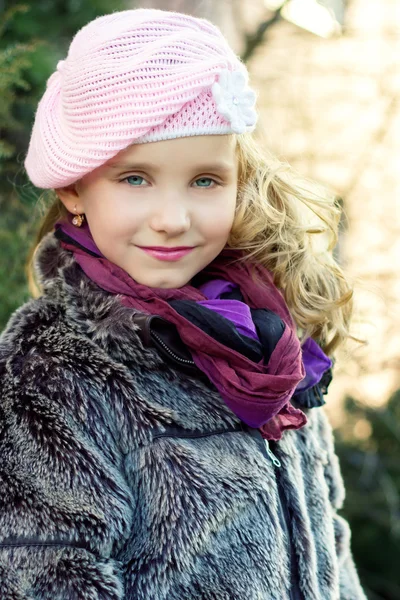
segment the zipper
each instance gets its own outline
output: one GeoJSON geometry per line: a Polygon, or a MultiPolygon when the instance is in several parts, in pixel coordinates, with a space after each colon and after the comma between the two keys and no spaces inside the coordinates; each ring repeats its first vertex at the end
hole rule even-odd
{"type": "Polygon", "coordinates": [[[289,527],[290,517],[280,480],[279,470],[282,466],[282,464],[272,451],[268,440],[263,438],[259,429],[254,429],[248,428],[249,432],[257,439],[260,448],[263,454],[273,463],[276,468],[276,480],[278,495],[278,512],[279,520],[286,536],[287,541],[289,562],[290,578],[289,600],[304,600],[299,588],[297,574],[295,571],[295,566],[297,562],[291,537],[289,527]]]}
{"type": "Polygon", "coordinates": [[[302,600],[303,597],[300,592],[298,582],[297,574],[294,569],[294,568],[297,563],[295,554],[292,541],[291,542],[288,524],[290,519],[289,511],[288,511],[282,489],[279,481],[279,477],[276,477],[279,502],[279,509],[283,515],[281,521],[286,532],[289,547],[290,569],[290,576],[291,586],[289,592],[289,596],[290,600],[302,600]]]}
{"type": "Polygon", "coordinates": [[[186,432],[186,431],[176,427],[170,427],[164,432],[155,434],[152,439],[154,440],[158,438],[164,437],[169,438],[200,438],[234,432],[242,432],[243,430],[241,423],[240,425],[230,427],[221,429],[216,429],[211,431],[201,432],[186,432]]]}
{"type": "Polygon", "coordinates": [[[195,367],[195,364],[193,360],[183,359],[174,353],[164,341],[153,331],[151,331],[151,336],[155,338],[165,351],[176,361],[183,364],[190,365],[194,365],[195,367]]]}
{"type": "MultiPolygon", "coordinates": [[[[295,565],[297,565],[297,560],[294,549],[289,530],[290,516],[285,497],[284,496],[279,473],[277,470],[276,475],[276,480],[278,495],[278,504],[279,518],[286,535],[289,554],[290,585],[289,596],[290,600],[304,600],[299,588],[297,573],[295,570],[295,565]]],[[[273,453],[270,448],[268,440],[264,440],[266,448],[267,454],[271,459],[276,467],[282,467],[281,463],[273,453]]]]}
{"type": "Polygon", "coordinates": [[[270,448],[269,443],[267,439],[265,439],[265,444],[268,456],[269,456],[275,466],[279,468],[282,466],[280,461],[279,460],[273,453],[270,448]]]}
{"type": "Polygon", "coordinates": [[[79,549],[83,549],[101,559],[101,557],[90,548],[89,545],[83,542],[74,542],[58,540],[51,540],[45,541],[37,540],[33,538],[18,538],[12,539],[6,539],[0,542],[0,549],[6,548],[27,547],[66,547],[79,549]]]}

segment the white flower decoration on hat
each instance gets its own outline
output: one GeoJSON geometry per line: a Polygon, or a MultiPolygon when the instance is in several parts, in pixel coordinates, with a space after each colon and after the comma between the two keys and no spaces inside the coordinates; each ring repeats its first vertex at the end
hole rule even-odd
{"type": "Polygon", "coordinates": [[[231,71],[225,69],[218,74],[218,80],[213,84],[211,89],[218,111],[225,119],[229,121],[234,132],[239,134],[245,132],[248,127],[253,127],[257,120],[257,114],[254,108],[256,100],[256,93],[247,85],[248,81],[248,74],[246,70],[239,70],[231,71]]]}

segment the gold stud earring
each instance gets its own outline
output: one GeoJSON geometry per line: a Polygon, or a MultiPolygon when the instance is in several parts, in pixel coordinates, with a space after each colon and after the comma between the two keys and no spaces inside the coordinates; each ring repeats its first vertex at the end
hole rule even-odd
{"type": "MultiPolygon", "coordinates": [[[[82,214],[77,214],[73,217],[72,222],[72,224],[77,227],[81,227],[84,220],[84,215],[82,214]]],[[[77,213],[77,205],[75,205],[74,210],[75,213],[77,213]]]]}

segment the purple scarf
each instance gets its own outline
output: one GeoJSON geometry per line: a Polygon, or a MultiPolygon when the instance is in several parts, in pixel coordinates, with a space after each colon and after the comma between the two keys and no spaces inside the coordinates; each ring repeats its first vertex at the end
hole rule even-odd
{"type": "MultiPolygon", "coordinates": [[[[199,301],[198,303],[220,314],[234,323],[238,332],[255,340],[259,340],[255,326],[252,320],[249,306],[237,300],[219,299],[223,293],[232,291],[237,286],[231,282],[220,280],[212,280],[199,287],[199,290],[209,299],[205,301],[199,301]]],[[[332,362],[319,346],[312,338],[308,338],[302,347],[302,356],[306,374],[304,379],[300,382],[296,388],[296,392],[305,391],[316,385],[321,379],[324,372],[332,367],[332,362]]]]}

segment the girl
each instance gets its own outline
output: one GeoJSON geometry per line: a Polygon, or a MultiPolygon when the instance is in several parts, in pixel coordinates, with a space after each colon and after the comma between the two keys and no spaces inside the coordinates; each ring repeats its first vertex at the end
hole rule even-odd
{"type": "Polygon", "coordinates": [[[41,295],[15,311],[1,339],[1,452],[0,585],[2,600],[365,600],[351,555],[348,524],[336,513],[342,507],[344,492],[330,427],[321,407],[330,379],[333,352],[348,335],[352,292],[329,251],[315,250],[311,237],[321,230],[335,238],[339,213],[331,200],[313,198],[291,182],[252,139],[257,117],[246,69],[214,24],[179,13],[139,9],[113,13],[93,20],[74,36],[66,60],[60,61],[39,104],[25,163],[28,176],[37,187],[54,191],[55,199],[42,224],[32,262],[41,295]],[[304,206],[319,216],[320,228],[311,228],[303,219],[304,206]]]}

